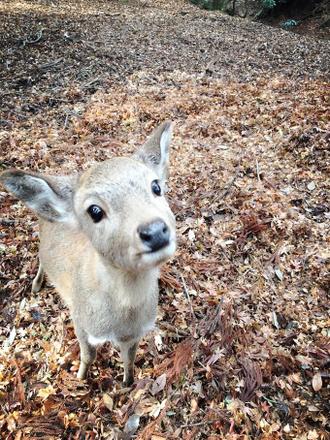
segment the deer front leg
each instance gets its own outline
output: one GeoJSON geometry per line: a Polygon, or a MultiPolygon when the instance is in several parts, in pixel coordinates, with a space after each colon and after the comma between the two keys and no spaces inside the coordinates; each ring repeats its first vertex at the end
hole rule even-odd
{"type": "Polygon", "coordinates": [[[89,368],[94,361],[96,357],[96,347],[92,345],[88,342],[88,337],[85,331],[80,328],[76,326],[75,327],[76,334],[79,342],[80,348],[80,364],[77,376],[78,379],[85,379],[89,368]]]}
{"type": "Polygon", "coordinates": [[[42,286],[44,279],[44,271],[40,261],[39,262],[39,266],[37,274],[32,283],[32,293],[36,293],[39,292],[42,286]]]}
{"type": "Polygon", "coordinates": [[[136,353],[138,346],[139,341],[133,341],[135,342],[129,341],[131,342],[120,343],[119,347],[122,360],[124,364],[124,372],[123,385],[128,386],[132,385],[134,381],[134,364],[136,353]]]}

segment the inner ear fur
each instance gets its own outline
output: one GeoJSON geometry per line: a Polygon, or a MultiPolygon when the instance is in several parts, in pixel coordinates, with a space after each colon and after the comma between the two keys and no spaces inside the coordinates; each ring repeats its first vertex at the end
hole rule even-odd
{"type": "Polygon", "coordinates": [[[133,156],[147,165],[155,170],[161,180],[166,180],[168,172],[169,156],[169,147],[172,135],[172,121],[167,121],[156,127],[145,143],[133,156]]]}

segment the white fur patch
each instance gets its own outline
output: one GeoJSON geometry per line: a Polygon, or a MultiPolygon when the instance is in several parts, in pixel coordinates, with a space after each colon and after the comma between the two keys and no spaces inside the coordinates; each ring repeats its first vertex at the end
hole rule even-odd
{"type": "Polygon", "coordinates": [[[158,166],[158,174],[162,177],[165,169],[166,169],[169,159],[169,146],[171,141],[172,135],[172,124],[171,124],[164,130],[161,136],[160,141],[160,162],[158,166]]]}
{"type": "Polygon", "coordinates": [[[164,248],[161,249],[155,252],[145,253],[141,256],[141,260],[139,264],[139,268],[157,266],[163,261],[168,259],[174,255],[176,248],[176,244],[175,240],[171,240],[170,244],[164,248]]]}
{"type": "Polygon", "coordinates": [[[114,339],[112,335],[101,337],[96,337],[90,334],[88,334],[88,341],[92,346],[96,346],[101,345],[108,341],[113,341],[114,339]]]}
{"type": "Polygon", "coordinates": [[[166,160],[168,157],[168,151],[172,136],[172,125],[168,125],[170,126],[164,130],[161,136],[160,142],[161,158],[162,158],[161,161],[166,160]]]}
{"type": "MultiPolygon", "coordinates": [[[[118,338],[113,334],[105,335],[101,337],[96,337],[91,334],[88,334],[88,342],[93,346],[98,346],[103,344],[108,341],[112,342],[116,345],[120,345],[118,342],[118,338]]],[[[153,321],[149,321],[142,326],[139,333],[139,337],[142,337],[152,330],[154,330],[155,325],[153,321]]]]}
{"type": "Polygon", "coordinates": [[[142,336],[146,335],[146,334],[155,329],[155,323],[152,321],[151,321],[147,323],[142,327],[141,332],[142,336]]]}

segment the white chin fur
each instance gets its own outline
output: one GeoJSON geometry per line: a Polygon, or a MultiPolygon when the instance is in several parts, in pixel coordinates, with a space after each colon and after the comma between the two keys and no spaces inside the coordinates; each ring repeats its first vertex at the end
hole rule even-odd
{"type": "Polygon", "coordinates": [[[166,247],[159,250],[155,252],[147,253],[143,253],[140,258],[137,265],[138,269],[140,269],[148,267],[153,267],[158,265],[170,258],[174,253],[176,248],[176,244],[174,240],[172,240],[170,244],[166,247]]]}

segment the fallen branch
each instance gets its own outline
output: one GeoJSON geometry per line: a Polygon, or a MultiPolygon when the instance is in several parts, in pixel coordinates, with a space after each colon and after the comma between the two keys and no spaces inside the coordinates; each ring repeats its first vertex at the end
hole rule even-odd
{"type": "Polygon", "coordinates": [[[44,70],[52,67],[55,66],[63,61],[63,57],[62,57],[60,58],[59,58],[51,62],[46,63],[42,64],[41,64],[37,67],[42,70],[44,70]]]}

